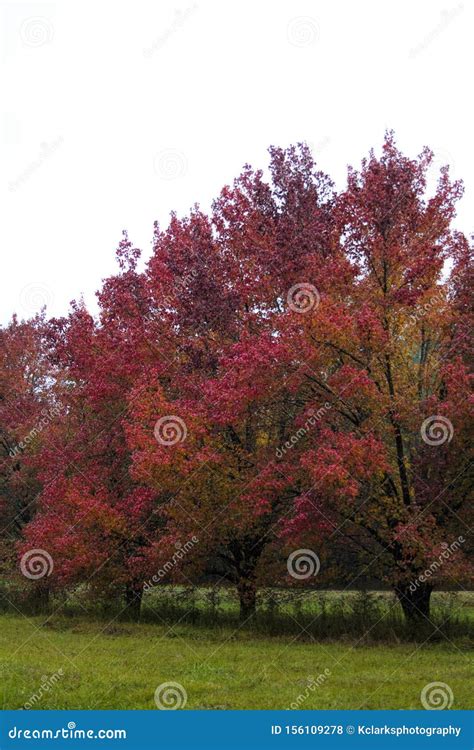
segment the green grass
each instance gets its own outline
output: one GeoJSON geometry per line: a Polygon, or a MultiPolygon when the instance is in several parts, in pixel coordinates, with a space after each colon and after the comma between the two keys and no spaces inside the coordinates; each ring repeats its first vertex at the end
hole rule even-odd
{"type": "Polygon", "coordinates": [[[428,682],[440,681],[449,684],[454,696],[453,709],[472,709],[472,651],[463,639],[422,645],[414,643],[368,644],[355,638],[336,641],[300,642],[290,635],[270,637],[248,629],[216,625],[212,627],[181,622],[172,626],[168,624],[111,622],[59,615],[28,617],[4,613],[0,618],[0,660],[3,709],[19,709],[39,691],[43,681],[62,668],[64,674],[32,707],[43,709],[155,709],[154,691],[162,682],[179,682],[187,692],[187,709],[286,709],[301,696],[308,696],[299,706],[304,709],[420,709],[420,691],[428,682]],[[323,684],[307,690],[309,677],[317,678],[325,670],[330,670],[323,684]]]}

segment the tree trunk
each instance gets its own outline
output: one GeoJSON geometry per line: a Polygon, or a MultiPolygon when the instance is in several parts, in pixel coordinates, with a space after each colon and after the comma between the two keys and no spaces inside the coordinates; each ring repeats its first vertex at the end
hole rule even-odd
{"type": "Polygon", "coordinates": [[[126,617],[127,617],[134,621],[138,621],[140,619],[141,605],[143,593],[143,586],[135,586],[130,584],[126,586],[125,593],[125,599],[126,609],[124,613],[126,617]]]}
{"type": "Polygon", "coordinates": [[[48,587],[38,585],[33,590],[28,600],[28,604],[33,614],[45,614],[49,612],[50,598],[50,591],[48,587]]]}
{"type": "Polygon", "coordinates": [[[426,624],[429,622],[430,610],[430,598],[432,590],[432,586],[425,583],[420,583],[416,587],[409,585],[400,585],[394,589],[399,600],[408,624],[422,623],[426,624]]]}
{"type": "Polygon", "coordinates": [[[257,592],[255,579],[252,577],[248,578],[240,578],[237,584],[237,588],[240,604],[240,620],[243,622],[255,616],[256,612],[256,596],[257,592]]]}
{"type": "Polygon", "coordinates": [[[235,540],[229,545],[233,563],[233,579],[236,583],[240,604],[240,621],[244,622],[256,615],[257,579],[256,573],[258,564],[264,545],[265,533],[260,537],[250,536],[235,540]]]}

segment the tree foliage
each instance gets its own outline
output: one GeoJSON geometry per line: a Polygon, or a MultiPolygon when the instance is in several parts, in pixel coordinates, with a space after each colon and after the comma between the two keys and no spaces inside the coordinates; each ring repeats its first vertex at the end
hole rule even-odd
{"type": "Polygon", "coordinates": [[[269,176],[246,166],[231,186],[225,186],[207,214],[196,205],[185,218],[172,215],[167,229],[155,226],[152,254],[145,265],[125,233],[116,253],[120,270],[101,285],[97,320],[78,302],[64,319],[16,321],[1,330],[0,431],[3,456],[0,490],[4,557],[10,561],[15,544],[20,561],[31,549],[46,550],[55,563],[46,580],[49,588],[62,592],[81,585],[95,597],[125,596],[126,605],[137,612],[145,583],[157,580],[194,581],[208,575],[237,585],[243,618],[254,612],[257,588],[263,583],[294,584],[286,563],[289,552],[307,548],[320,550],[322,581],[340,552],[351,551],[351,582],[369,573],[394,588],[408,618],[428,616],[430,591],[438,581],[465,577],[468,567],[469,494],[472,486],[469,428],[472,411],[470,333],[472,329],[472,247],[452,223],[462,188],[443,168],[434,194],[427,194],[427,173],[433,155],[426,148],[416,160],[404,156],[388,133],[380,158],[372,152],[358,170],[349,169],[346,189],[339,192],[315,164],[308,147],[271,148],[269,176]],[[43,409],[52,409],[45,430],[35,429],[43,409]],[[11,452],[33,428],[35,437],[11,452]]]}

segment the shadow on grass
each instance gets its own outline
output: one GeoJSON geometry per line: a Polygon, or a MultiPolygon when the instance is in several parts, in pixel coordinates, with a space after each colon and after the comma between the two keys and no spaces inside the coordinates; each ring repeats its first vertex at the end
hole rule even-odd
{"type": "MultiPolygon", "coordinates": [[[[396,598],[388,592],[352,591],[301,591],[273,589],[263,590],[259,596],[256,614],[244,622],[240,622],[236,595],[232,589],[221,587],[217,588],[168,586],[159,586],[149,592],[143,599],[140,622],[148,624],[157,624],[172,629],[182,625],[204,630],[225,631],[231,638],[233,632],[267,638],[281,637],[305,642],[318,641],[341,641],[355,644],[412,642],[417,643],[449,641],[468,646],[474,644],[474,593],[439,593],[434,595],[430,619],[421,617],[415,622],[407,624],[396,598]]],[[[91,604],[85,592],[79,590],[61,598],[50,599],[43,611],[52,627],[67,627],[71,619],[92,619],[109,623],[104,629],[104,635],[112,635],[118,622],[132,620],[121,602],[91,604]]],[[[20,609],[23,614],[39,614],[36,601],[33,605],[24,599],[12,605],[12,596],[2,599],[0,591],[0,610],[11,612],[20,609]]]]}
{"type": "Polygon", "coordinates": [[[362,645],[372,642],[431,642],[460,639],[466,642],[474,641],[474,631],[466,602],[456,594],[445,594],[434,604],[429,620],[423,617],[412,623],[407,623],[398,603],[391,594],[368,592],[321,592],[299,597],[293,593],[274,591],[265,591],[260,596],[256,614],[243,623],[239,621],[237,605],[225,600],[220,606],[214,602],[210,604],[205,601],[206,595],[196,596],[194,600],[185,592],[171,596],[163,593],[145,600],[141,619],[145,622],[161,621],[171,626],[179,622],[207,628],[243,629],[265,637],[287,637],[305,641],[335,640],[352,642],[357,641],[362,645]]]}

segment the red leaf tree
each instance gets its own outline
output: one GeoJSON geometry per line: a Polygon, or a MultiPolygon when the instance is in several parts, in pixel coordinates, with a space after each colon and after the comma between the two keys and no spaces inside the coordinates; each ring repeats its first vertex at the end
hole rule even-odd
{"type": "Polygon", "coordinates": [[[330,417],[311,440],[304,441],[295,449],[309,476],[308,489],[296,502],[296,512],[289,529],[297,535],[322,518],[332,521],[334,543],[346,538],[368,553],[367,568],[392,586],[408,619],[423,619],[429,616],[429,599],[435,581],[459,572],[466,563],[463,547],[467,531],[470,458],[468,429],[472,408],[465,342],[468,325],[467,293],[473,278],[466,239],[451,228],[455,204],[461,193],[461,185],[450,182],[447,170],[443,168],[435,194],[426,198],[426,173],[432,157],[427,150],[415,161],[400,154],[391,135],[387,136],[380,160],[372,153],[359,172],[350,170],[347,190],[339,197],[337,209],[340,230],[341,270],[334,266],[332,283],[327,284],[318,307],[303,319],[303,339],[310,351],[307,388],[312,396],[327,399],[331,405],[330,417]],[[455,262],[449,281],[442,280],[447,264],[455,262]]]}

